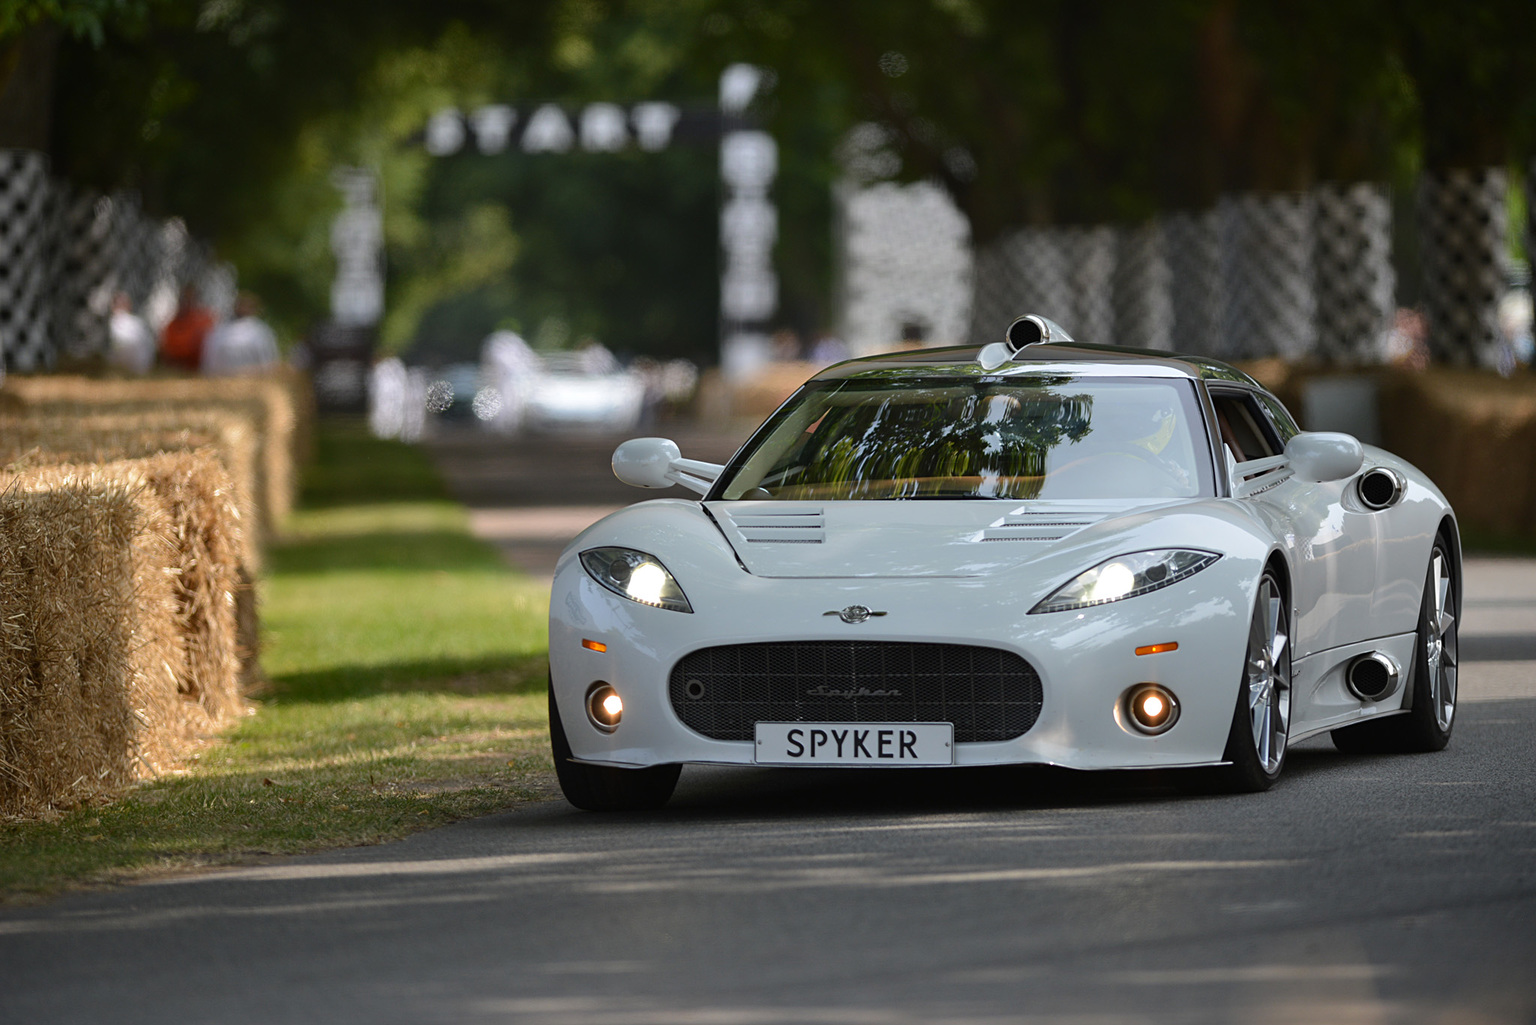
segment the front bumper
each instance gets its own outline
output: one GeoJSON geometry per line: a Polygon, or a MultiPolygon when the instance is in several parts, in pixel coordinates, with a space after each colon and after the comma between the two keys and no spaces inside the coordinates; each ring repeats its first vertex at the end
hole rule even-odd
{"type": "Polygon", "coordinates": [[[998,576],[955,578],[767,579],[740,572],[727,585],[688,594],[696,612],[683,614],[629,602],[593,582],[575,559],[565,559],[553,582],[549,655],[554,692],[574,757],[586,762],[627,766],[685,763],[754,764],[754,743],[708,739],[681,723],[667,694],[669,674],[680,657],[699,648],[766,641],[851,640],[974,644],[1011,650],[1027,660],[1040,675],[1044,701],[1035,726],[1015,740],[956,744],[954,765],[1047,764],[1083,769],[1166,767],[1220,764],[1241,679],[1256,567],[1245,559],[1225,559],[1175,585],[1148,594],[1078,611],[1028,615],[1040,588],[1014,586],[998,576]],[[1142,682],[1157,682],[1174,692],[1181,704],[1179,722],[1162,735],[1144,736],[1120,721],[1119,704],[1127,689],[1142,682]],[[623,721],[611,734],[589,724],[583,698],[598,680],[614,686],[624,701],[623,721]],[[823,613],[857,604],[887,613],[854,625],[823,613]],[[1177,651],[1137,656],[1137,647],[1176,642],[1177,651]],[[607,646],[602,653],[582,646],[585,639],[607,646]]]}

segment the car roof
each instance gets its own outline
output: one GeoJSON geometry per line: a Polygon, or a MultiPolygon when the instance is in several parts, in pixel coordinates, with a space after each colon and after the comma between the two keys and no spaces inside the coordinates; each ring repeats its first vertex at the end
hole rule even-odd
{"type": "Polygon", "coordinates": [[[984,369],[977,360],[982,348],[974,345],[902,351],[859,358],[838,363],[813,376],[812,381],[922,377],[926,375],[1008,377],[1046,373],[1109,377],[1172,377],[1236,383],[1256,388],[1263,387],[1246,373],[1223,362],[1208,357],[1158,350],[1071,343],[1032,343],[1015,352],[1011,359],[995,369],[984,369]]]}

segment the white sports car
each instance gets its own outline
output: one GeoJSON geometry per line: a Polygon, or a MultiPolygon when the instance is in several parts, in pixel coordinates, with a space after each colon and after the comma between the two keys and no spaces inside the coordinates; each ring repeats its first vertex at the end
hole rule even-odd
{"type": "Polygon", "coordinates": [[[683,484],[703,497],[639,502],[592,525],[562,553],[553,583],[549,637],[551,742],[562,790],[575,806],[596,810],[656,808],[670,798],[683,763],[881,768],[1036,763],[1083,769],[1214,767],[1232,789],[1265,790],[1281,775],[1288,744],[1329,730],[1342,750],[1436,751],[1447,744],[1455,711],[1461,551],[1454,513],[1432,482],[1405,461],[1342,434],[1301,432],[1280,402],[1244,373],[1203,357],[1075,344],[1055,323],[1033,315],[1014,322],[1004,343],[893,354],[844,362],[816,375],[776,411],[725,466],[686,460],[669,440],[645,437],[619,446],[612,463],[620,480],[646,488],[683,484]]]}

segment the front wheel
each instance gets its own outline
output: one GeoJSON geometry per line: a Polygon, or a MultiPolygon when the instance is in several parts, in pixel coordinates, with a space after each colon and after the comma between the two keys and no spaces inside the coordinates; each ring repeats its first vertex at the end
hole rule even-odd
{"type": "Polygon", "coordinates": [[[1239,693],[1223,759],[1230,763],[1225,770],[1225,781],[1229,789],[1240,792],[1257,792],[1269,789],[1281,775],[1287,750],[1291,702],[1291,657],[1288,633],[1290,616],[1284,594],[1274,573],[1266,571],[1261,579],[1255,601],[1239,693]]]}
{"type": "Polygon", "coordinates": [[[681,772],[681,765],[666,765],[636,769],[588,765],[572,761],[572,753],[561,719],[551,683],[548,696],[551,749],[557,777],[563,793],[569,803],[582,810],[601,812],[657,810],[665,805],[673,793],[681,772]]]}

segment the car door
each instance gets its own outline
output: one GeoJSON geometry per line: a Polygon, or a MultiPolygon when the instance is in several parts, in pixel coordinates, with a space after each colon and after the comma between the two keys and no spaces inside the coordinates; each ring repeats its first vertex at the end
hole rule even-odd
{"type": "MultiPolygon", "coordinates": [[[[1369,636],[1377,576],[1378,520],[1344,499],[1353,479],[1317,483],[1290,476],[1241,501],[1249,502],[1291,552],[1293,625],[1292,654],[1295,659],[1369,636]]],[[[1223,445],[1240,472],[1242,462],[1282,454],[1285,442],[1297,432],[1296,425],[1273,396],[1238,386],[1212,386],[1210,390],[1223,445]]]]}

